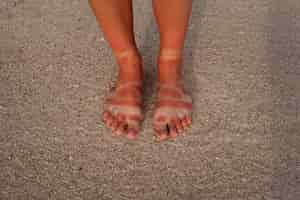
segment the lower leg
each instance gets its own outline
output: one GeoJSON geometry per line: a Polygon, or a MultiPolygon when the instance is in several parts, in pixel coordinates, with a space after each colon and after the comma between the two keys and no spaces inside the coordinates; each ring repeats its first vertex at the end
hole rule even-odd
{"type": "Polygon", "coordinates": [[[116,89],[106,99],[104,107],[103,119],[107,127],[111,128],[116,135],[123,134],[132,139],[136,136],[140,121],[142,117],[141,110],[141,84],[143,78],[141,57],[138,52],[135,41],[133,27],[133,23],[132,0],[90,0],[90,4],[92,8],[105,37],[112,49],[113,53],[116,58],[119,68],[119,75],[116,89]]]}
{"type": "Polygon", "coordinates": [[[160,50],[158,58],[158,95],[158,99],[156,109],[154,116],[154,127],[160,141],[169,137],[175,137],[191,124],[191,97],[184,92],[182,82],[182,53],[192,5],[192,0],[173,0],[171,4],[169,0],[153,0],[154,11],[160,34],[160,50]]]}
{"type": "Polygon", "coordinates": [[[158,76],[160,81],[172,81],[172,77],[176,80],[181,79],[181,68],[182,52],[184,47],[184,43],[192,7],[192,0],[173,0],[171,4],[168,0],[153,0],[154,11],[158,26],[160,34],[160,51],[158,59],[158,76]]]}
{"type": "Polygon", "coordinates": [[[123,80],[142,79],[141,58],[138,52],[135,41],[134,34],[133,25],[133,21],[132,0],[121,0],[123,1],[115,0],[89,0],[92,9],[103,32],[105,37],[109,44],[111,48],[119,66],[119,79],[123,80]]]}

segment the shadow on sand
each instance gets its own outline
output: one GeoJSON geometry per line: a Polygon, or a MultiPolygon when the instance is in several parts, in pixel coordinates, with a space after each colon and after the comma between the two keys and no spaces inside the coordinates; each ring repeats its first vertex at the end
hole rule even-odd
{"type": "Polygon", "coordinates": [[[269,59],[271,78],[273,103],[272,118],[273,122],[272,127],[273,165],[275,171],[273,183],[273,187],[277,197],[281,199],[292,199],[296,198],[297,184],[297,180],[296,176],[297,170],[297,159],[291,149],[298,147],[297,140],[299,143],[299,130],[300,126],[299,119],[300,93],[299,80],[300,82],[300,63],[299,34],[299,26],[297,27],[297,15],[299,18],[299,2],[295,1],[286,1],[276,0],[269,9],[269,23],[270,23],[268,47],[269,59]],[[281,166],[286,166],[284,170],[281,166]]]}

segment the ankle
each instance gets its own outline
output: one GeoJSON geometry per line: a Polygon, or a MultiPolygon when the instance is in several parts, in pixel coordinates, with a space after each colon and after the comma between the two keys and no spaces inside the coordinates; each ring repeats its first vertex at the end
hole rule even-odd
{"type": "Polygon", "coordinates": [[[181,70],[182,72],[182,50],[180,49],[161,49],[160,52],[157,62],[158,70],[157,69],[158,75],[158,79],[159,83],[174,84],[175,84],[181,81],[182,77],[181,70]]]}
{"type": "Polygon", "coordinates": [[[180,48],[161,48],[159,52],[158,61],[172,61],[181,60],[182,58],[182,49],[180,48]]]}
{"type": "Polygon", "coordinates": [[[128,50],[120,52],[116,55],[117,62],[119,67],[119,73],[118,77],[119,82],[138,81],[142,82],[141,81],[143,80],[143,75],[142,58],[138,52],[137,50],[128,50]]]}
{"type": "Polygon", "coordinates": [[[119,66],[124,66],[140,64],[142,63],[142,58],[137,49],[133,48],[132,49],[122,50],[124,51],[116,52],[115,55],[116,59],[119,66]]]}

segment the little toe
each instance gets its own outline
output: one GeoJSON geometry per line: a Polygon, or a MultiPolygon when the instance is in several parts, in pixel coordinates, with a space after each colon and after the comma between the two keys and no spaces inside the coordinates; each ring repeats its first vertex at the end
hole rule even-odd
{"type": "Polygon", "coordinates": [[[191,116],[188,115],[185,117],[188,124],[189,125],[193,124],[192,123],[192,119],[191,116]]]}
{"type": "Polygon", "coordinates": [[[111,114],[107,115],[107,117],[105,121],[104,121],[107,127],[110,127],[113,120],[113,118],[111,114]]]}
{"type": "Polygon", "coordinates": [[[111,121],[111,117],[112,117],[110,112],[108,111],[104,111],[102,117],[103,122],[106,124],[110,121],[111,121]]]}
{"type": "Polygon", "coordinates": [[[185,116],[181,121],[182,123],[182,127],[183,125],[184,129],[186,129],[190,126],[189,125],[188,121],[185,116]]]}
{"type": "Polygon", "coordinates": [[[115,129],[115,126],[117,126],[117,121],[116,117],[112,115],[111,118],[111,120],[109,124],[108,123],[109,127],[110,128],[113,130],[115,129]]]}
{"type": "Polygon", "coordinates": [[[102,117],[103,121],[107,121],[110,116],[110,113],[108,111],[104,111],[102,117]]]}

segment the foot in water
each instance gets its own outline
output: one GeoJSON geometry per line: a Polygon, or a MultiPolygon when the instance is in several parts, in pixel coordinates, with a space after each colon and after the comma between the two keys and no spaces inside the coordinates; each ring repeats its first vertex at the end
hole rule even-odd
{"type": "Polygon", "coordinates": [[[182,81],[181,68],[181,53],[174,50],[168,50],[164,49],[166,50],[161,51],[158,61],[158,74],[157,93],[156,106],[154,114],[153,122],[154,130],[159,141],[161,141],[170,138],[174,138],[184,133],[185,130],[191,125],[192,121],[191,115],[192,105],[192,100],[190,96],[185,92],[182,81]]]}
{"type": "Polygon", "coordinates": [[[140,130],[141,121],[143,120],[142,105],[142,84],[143,74],[142,63],[141,59],[139,55],[133,51],[129,51],[127,52],[123,52],[116,56],[119,67],[119,73],[118,80],[116,86],[106,98],[104,105],[103,120],[107,127],[112,130],[113,135],[118,136],[122,135],[130,139],[135,139],[137,136],[140,130]]]}

